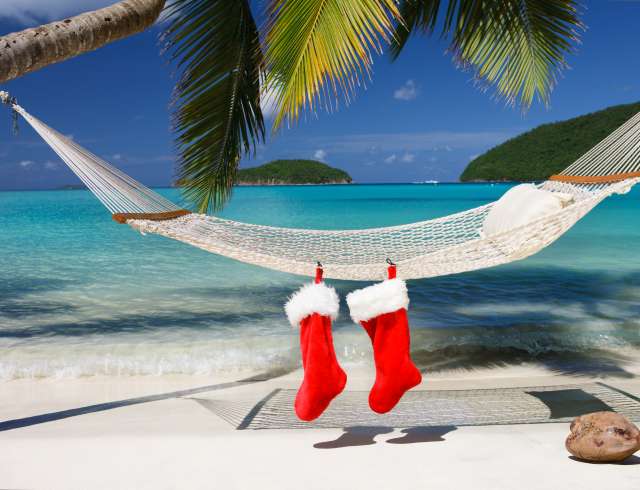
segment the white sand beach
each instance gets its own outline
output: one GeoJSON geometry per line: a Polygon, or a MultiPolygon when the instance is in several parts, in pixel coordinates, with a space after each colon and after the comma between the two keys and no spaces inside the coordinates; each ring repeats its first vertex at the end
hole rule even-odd
{"type": "MultiPolygon", "coordinates": [[[[72,380],[18,380],[4,383],[0,397],[0,488],[92,489],[133,488],[165,489],[208,488],[349,489],[366,488],[503,489],[526,488],[530,490],[569,488],[592,489],[638,489],[640,457],[633,457],[620,465],[586,464],[572,459],[563,446],[569,428],[567,423],[415,428],[372,426],[361,428],[236,430],[215,407],[236,407],[239,418],[250,416],[257,403],[275,389],[296,389],[302,373],[298,370],[285,376],[228,387],[213,387],[233,380],[194,377],[92,378],[72,380]],[[114,402],[159,394],[158,399],[120,407],[109,406],[114,402]],[[176,390],[198,389],[191,393],[176,397],[176,390]],[[44,422],[46,415],[64,418],[44,422]]],[[[516,367],[449,371],[427,376],[418,390],[458,390],[584,384],[600,381],[633,396],[640,397],[640,377],[597,377],[560,375],[529,364],[516,367]]],[[[350,371],[348,392],[368,389],[373,378],[371,370],[350,371]]],[[[637,367],[626,366],[628,372],[639,373],[637,367]]]]}

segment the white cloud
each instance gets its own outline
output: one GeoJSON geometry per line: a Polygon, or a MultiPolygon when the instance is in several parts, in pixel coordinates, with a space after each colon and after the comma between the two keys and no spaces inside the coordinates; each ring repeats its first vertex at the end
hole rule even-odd
{"type": "Polygon", "coordinates": [[[374,144],[380,152],[393,153],[407,152],[416,153],[423,151],[434,151],[434,148],[444,148],[448,145],[453,150],[462,150],[467,149],[472,152],[484,148],[489,148],[505,141],[514,135],[508,132],[466,132],[444,131],[434,131],[430,132],[402,133],[377,133],[347,134],[336,137],[325,137],[309,138],[304,140],[304,145],[310,145],[321,147],[331,147],[333,153],[353,153],[360,154],[367,153],[374,144]]]}
{"type": "Polygon", "coordinates": [[[436,152],[437,151],[444,151],[449,152],[453,151],[453,148],[449,145],[445,145],[443,146],[434,146],[432,149],[432,151],[436,152]]]}
{"type": "Polygon", "coordinates": [[[0,19],[7,19],[21,24],[25,26],[35,25],[44,22],[49,22],[55,20],[61,20],[69,16],[73,16],[85,12],[108,6],[114,3],[114,0],[1,0],[0,19]]]}
{"type": "Polygon", "coordinates": [[[479,155],[480,154],[473,154],[469,156],[469,161],[475,160],[479,155]]]}
{"type": "Polygon", "coordinates": [[[393,154],[386,158],[385,158],[384,162],[387,163],[392,163],[396,161],[397,159],[397,155],[395,154],[393,154]]]}
{"type": "Polygon", "coordinates": [[[49,170],[57,170],[59,167],[59,163],[54,161],[48,160],[42,163],[38,163],[32,160],[22,160],[16,164],[23,169],[29,169],[38,167],[39,168],[43,168],[49,170]]]}
{"type": "Polygon", "coordinates": [[[405,101],[410,101],[415,99],[418,95],[418,89],[414,80],[410,79],[405,82],[403,86],[395,90],[393,95],[394,99],[405,101]]]}
{"type": "Polygon", "coordinates": [[[137,166],[153,164],[157,162],[161,163],[168,162],[175,162],[175,156],[168,154],[162,154],[153,156],[149,155],[131,155],[119,154],[117,153],[110,156],[110,160],[119,162],[116,166],[122,166],[126,160],[126,166],[137,166]]]}
{"type": "Polygon", "coordinates": [[[402,162],[409,163],[413,162],[415,159],[415,154],[410,153],[406,153],[401,157],[402,162]]]}
{"type": "Polygon", "coordinates": [[[321,161],[325,161],[326,157],[327,157],[327,153],[326,151],[322,149],[319,149],[315,151],[313,155],[314,159],[321,161]]]}
{"type": "Polygon", "coordinates": [[[277,93],[274,87],[268,89],[264,89],[261,95],[261,106],[262,112],[264,117],[268,119],[275,117],[277,110],[276,103],[277,97],[276,95],[277,93]]]}

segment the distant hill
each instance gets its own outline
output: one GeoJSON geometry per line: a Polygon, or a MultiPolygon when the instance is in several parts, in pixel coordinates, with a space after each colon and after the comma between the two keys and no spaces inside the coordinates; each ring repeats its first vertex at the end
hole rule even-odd
{"type": "Polygon", "coordinates": [[[635,114],[640,111],[640,103],[615,106],[600,111],[560,122],[542,125],[530,131],[516,137],[490,150],[472,161],[465,170],[460,179],[464,181],[540,181],[560,172],[635,114]]]}
{"type": "Polygon", "coordinates": [[[351,183],[352,179],[349,174],[339,169],[331,167],[321,162],[310,160],[276,160],[260,166],[238,170],[237,185],[275,185],[298,184],[336,184],[351,183]]]}

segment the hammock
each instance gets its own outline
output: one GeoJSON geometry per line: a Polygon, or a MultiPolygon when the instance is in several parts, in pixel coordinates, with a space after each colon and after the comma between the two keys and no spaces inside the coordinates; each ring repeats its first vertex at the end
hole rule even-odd
{"type": "Polygon", "coordinates": [[[602,201],[613,194],[624,194],[640,181],[640,112],[561,173],[538,185],[539,189],[571,195],[573,199],[571,204],[558,211],[518,227],[490,236],[484,236],[481,230],[485,219],[495,203],[437,219],[392,227],[333,231],[284,228],[243,223],[191,212],[181,208],[133,179],[29,114],[5,93],[0,93],[0,99],[22,116],[108,209],[116,221],[127,224],[143,233],[154,233],[192,245],[210,252],[251,264],[296,274],[314,276],[317,261],[323,264],[325,277],[350,280],[379,280],[384,278],[387,260],[392,259],[398,266],[398,276],[404,279],[426,278],[470,271],[504,264],[530,256],[551,244],[602,201]]]}

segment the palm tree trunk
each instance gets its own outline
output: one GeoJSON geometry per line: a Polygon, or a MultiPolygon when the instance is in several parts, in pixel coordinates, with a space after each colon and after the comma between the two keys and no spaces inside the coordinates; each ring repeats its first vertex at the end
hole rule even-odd
{"type": "Polygon", "coordinates": [[[158,19],[166,0],[123,0],[111,6],[63,20],[0,37],[0,83],[11,80],[44,67],[97,49],[107,44],[143,31],[152,25],[158,19]]]}

